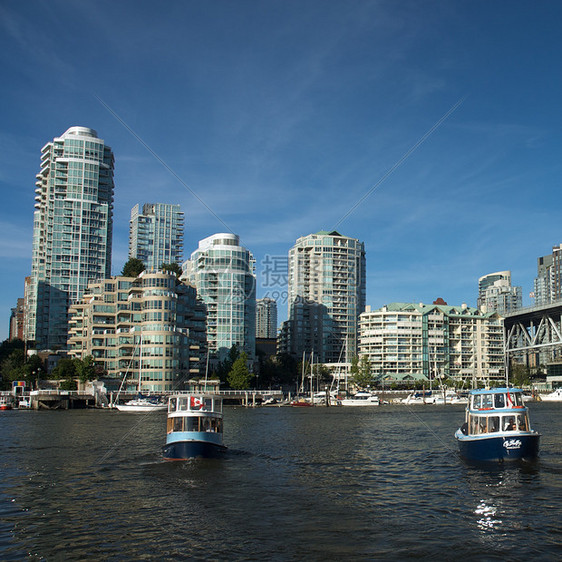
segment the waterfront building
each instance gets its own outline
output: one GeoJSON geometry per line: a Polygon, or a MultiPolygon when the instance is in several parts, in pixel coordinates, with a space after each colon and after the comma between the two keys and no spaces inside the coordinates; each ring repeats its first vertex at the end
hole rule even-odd
{"type": "Polygon", "coordinates": [[[344,236],[336,231],[322,231],[299,238],[289,252],[288,307],[288,320],[284,327],[280,351],[298,357],[312,352],[320,363],[337,363],[346,361],[357,353],[359,315],[365,308],[365,276],[366,264],[364,244],[357,239],[344,236]]]}
{"type": "Polygon", "coordinates": [[[111,150],[92,128],[71,127],[61,136],[46,144],[41,151],[41,168],[36,180],[31,279],[26,294],[27,317],[25,339],[34,340],[37,349],[65,349],[67,344],[68,322],[68,307],[80,299],[89,282],[109,277],[111,272],[112,231],[114,184],[113,178],[114,158],[111,150]]]}
{"type": "Polygon", "coordinates": [[[479,278],[479,293],[477,301],[478,308],[491,312],[497,312],[499,315],[504,316],[522,307],[522,287],[518,286],[512,286],[511,281],[511,271],[502,271],[486,275],[479,278]]]}
{"type": "Polygon", "coordinates": [[[359,330],[360,334],[359,355],[368,357],[373,375],[379,380],[392,381],[408,381],[412,380],[437,381],[447,378],[459,383],[469,383],[475,387],[504,380],[503,327],[501,319],[497,313],[484,311],[464,305],[458,306],[449,306],[445,304],[435,304],[392,303],[374,311],[369,306],[360,317],[359,330]]]}
{"type": "Polygon", "coordinates": [[[91,283],[80,301],[70,308],[69,333],[69,352],[72,357],[83,358],[89,355],[106,371],[108,377],[120,382],[126,375],[128,389],[136,389],[140,378],[142,391],[160,392],[181,389],[187,380],[204,376],[205,336],[205,306],[197,297],[195,288],[180,282],[173,273],[159,271],[144,271],[137,278],[118,276],[91,283]]]}
{"type": "Polygon", "coordinates": [[[275,300],[268,297],[256,300],[256,338],[271,339],[277,338],[277,304],[275,300]]]}
{"type": "Polygon", "coordinates": [[[537,258],[537,276],[534,281],[534,293],[536,305],[544,305],[553,303],[562,299],[562,244],[552,247],[552,254],[537,258]]]}
{"type": "Polygon", "coordinates": [[[226,358],[230,349],[234,346],[247,354],[250,360],[255,359],[256,303],[256,293],[255,260],[250,251],[241,245],[238,235],[227,233],[218,233],[201,240],[196,251],[192,252],[191,259],[184,262],[182,278],[187,280],[195,286],[199,296],[207,306],[207,335],[208,347],[213,360],[222,360],[226,358]]]}
{"type": "Polygon", "coordinates": [[[129,242],[129,258],[136,258],[142,261],[147,269],[160,269],[163,264],[176,263],[181,266],[183,257],[184,213],[180,210],[180,206],[176,204],[149,203],[142,206],[142,213],[138,204],[133,207],[131,211],[129,242]]]}

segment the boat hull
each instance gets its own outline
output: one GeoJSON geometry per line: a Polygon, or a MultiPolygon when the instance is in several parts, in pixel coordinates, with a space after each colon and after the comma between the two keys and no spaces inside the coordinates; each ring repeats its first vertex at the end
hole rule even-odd
{"type": "Polygon", "coordinates": [[[128,403],[126,404],[117,404],[113,407],[119,411],[126,412],[134,412],[132,413],[144,412],[167,411],[167,405],[146,403],[142,403],[132,404],[128,403]]]}
{"type": "Polygon", "coordinates": [[[196,458],[217,458],[223,455],[226,450],[224,445],[207,441],[187,440],[168,443],[163,447],[163,455],[166,460],[186,460],[196,458]]]}
{"type": "Polygon", "coordinates": [[[358,400],[348,399],[341,399],[341,405],[348,407],[350,406],[355,407],[370,407],[379,406],[381,402],[377,401],[358,400]]]}
{"type": "Polygon", "coordinates": [[[539,448],[540,434],[532,432],[528,433],[506,434],[491,436],[466,436],[458,430],[455,435],[458,441],[460,454],[463,458],[473,461],[493,462],[525,460],[532,460],[538,458],[539,448]]]}

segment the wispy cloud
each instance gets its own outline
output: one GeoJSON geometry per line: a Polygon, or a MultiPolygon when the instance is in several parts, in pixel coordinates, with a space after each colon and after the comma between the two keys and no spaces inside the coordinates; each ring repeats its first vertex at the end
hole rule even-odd
{"type": "Polygon", "coordinates": [[[23,227],[19,224],[4,221],[0,221],[0,232],[2,232],[2,237],[0,237],[0,258],[20,260],[31,262],[32,234],[31,228],[23,227]]]}

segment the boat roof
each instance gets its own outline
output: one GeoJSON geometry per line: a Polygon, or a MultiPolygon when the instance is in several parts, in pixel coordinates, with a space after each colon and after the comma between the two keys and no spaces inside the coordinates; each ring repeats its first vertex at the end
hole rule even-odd
{"type": "Polygon", "coordinates": [[[512,393],[520,393],[524,391],[522,389],[510,387],[511,388],[503,387],[487,389],[473,389],[468,392],[472,395],[489,394],[502,394],[507,392],[512,393]]]}

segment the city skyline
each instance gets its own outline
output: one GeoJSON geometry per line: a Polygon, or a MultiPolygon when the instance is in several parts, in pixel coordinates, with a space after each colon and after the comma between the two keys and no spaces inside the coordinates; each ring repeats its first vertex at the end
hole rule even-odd
{"type": "MultiPolygon", "coordinates": [[[[529,305],[538,259],[562,241],[554,210],[560,201],[558,153],[561,79],[551,67],[560,39],[556,25],[562,10],[557,4],[534,6],[530,16],[528,3],[513,2],[508,9],[482,2],[434,3],[376,3],[359,1],[351,5],[341,2],[228,2],[171,4],[157,18],[148,2],[78,4],[65,1],[1,6],[1,66],[10,83],[1,94],[5,112],[0,167],[2,285],[0,339],[7,338],[10,310],[24,294],[24,278],[31,273],[34,185],[43,145],[72,126],[94,128],[114,152],[116,164],[112,275],[119,274],[127,259],[130,210],[139,200],[181,205],[186,217],[184,256],[191,255],[200,240],[219,232],[234,232],[256,258],[257,298],[286,291],[286,285],[265,286],[264,262],[283,261],[297,238],[332,228],[365,242],[367,257],[367,304],[375,308],[391,302],[431,302],[440,296],[451,305],[476,305],[479,277],[494,271],[511,270],[514,285],[523,286],[523,305],[529,305]]],[[[279,301],[279,323],[285,319],[286,303],[279,301]]]]}

